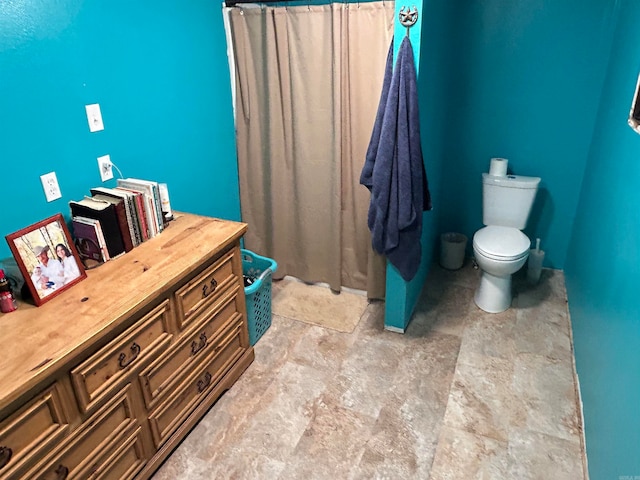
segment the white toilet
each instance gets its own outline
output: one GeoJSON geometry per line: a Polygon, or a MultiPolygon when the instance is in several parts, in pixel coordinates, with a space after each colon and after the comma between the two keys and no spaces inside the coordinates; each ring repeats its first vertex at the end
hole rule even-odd
{"type": "Polygon", "coordinates": [[[530,240],[521,230],[525,228],[541,178],[511,175],[497,176],[483,173],[483,222],[486,226],[475,233],[473,239],[473,248],[476,260],[482,272],[479,286],[476,291],[474,301],[479,308],[490,313],[499,313],[509,308],[512,300],[511,287],[511,276],[521,268],[526,262],[531,244],[530,240]]]}

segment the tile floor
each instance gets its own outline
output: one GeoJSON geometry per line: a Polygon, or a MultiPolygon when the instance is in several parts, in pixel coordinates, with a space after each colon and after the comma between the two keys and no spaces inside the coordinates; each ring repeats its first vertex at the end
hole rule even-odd
{"type": "Polygon", "coordinates": [[[255,346],[256,360],[231,389],[227,391],[157,472],[153,480],[270,479],[488,479],[584,480],[582,433],[574,375],[572,344],[563,273],[545,269],[540,284],[533,289],[520,277],[514,278],[514,306],[502,314],[485,314],[474,305],[473,295],[479,272],[468,265],[452,273],[435,266],[405,335],[383,330],[383,303],[371,303],[353,333],[347,334],[282,317],[274,317],[270,328],[255,346]]]}

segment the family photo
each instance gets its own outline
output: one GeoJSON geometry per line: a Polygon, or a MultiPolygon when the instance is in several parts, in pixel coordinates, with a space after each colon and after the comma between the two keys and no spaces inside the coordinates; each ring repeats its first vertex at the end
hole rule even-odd
{"type": "Polygon", "coordinates": [[[62,215],[58,214],[7,236],[6,239],[37,306],[86,277],[86,275],[62,215]]]}

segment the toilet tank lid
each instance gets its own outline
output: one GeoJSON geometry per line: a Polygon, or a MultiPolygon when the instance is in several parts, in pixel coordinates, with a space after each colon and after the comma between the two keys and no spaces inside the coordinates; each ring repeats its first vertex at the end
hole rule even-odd
{"type": "Polygon", "coordinates": [[[536,189],[541,181],[541,177],[532,177],[516,175],[497,176],[486,173],[482,174],[484,184],[513,188],[530,189],[536,189]]]}

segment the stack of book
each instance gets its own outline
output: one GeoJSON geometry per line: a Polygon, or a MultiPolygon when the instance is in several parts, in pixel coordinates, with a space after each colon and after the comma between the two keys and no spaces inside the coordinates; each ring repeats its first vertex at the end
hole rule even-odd
{"type": "Polygon", "coordinates": [[[96,187],[90,189],[91,196],[69,203],[72,219],[73,234],[78,252],[86,267],[101,263],[128,252],[145,241],[156,236],[163,231],[169,219],[170,212],[163,212],[163,204],[168,204],[168,199],[164,203],[158,182],[128,178],[118,179],[116,188],[96,187]]]}

